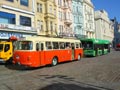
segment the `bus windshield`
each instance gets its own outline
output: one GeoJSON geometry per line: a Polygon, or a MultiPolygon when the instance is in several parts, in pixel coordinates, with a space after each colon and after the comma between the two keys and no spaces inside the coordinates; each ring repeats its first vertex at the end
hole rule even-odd
{"type": "Polygon", "coordinates": [[[82,43],[83,49],[93,49],[93,43],[89,41],[85,42],[83,41],[82,43]]]}
{"type": "Polygon", "coordinates": [[[14,48],[17,50],[32,50],[33,49],[33,45],[32,41],[17,41],[17,46],[14,48]]]}
{"type": "Polygon", "coordinates": [[[4,50],[3,49],[3,44],[0,44],[0,51],[4,50]]]}

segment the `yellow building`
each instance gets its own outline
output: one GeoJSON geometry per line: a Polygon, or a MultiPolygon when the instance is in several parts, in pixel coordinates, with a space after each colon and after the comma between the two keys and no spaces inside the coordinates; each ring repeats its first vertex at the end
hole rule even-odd
{"type": "Polygon", "coordinates": [[[36,8],[35,13],[35,27],[37,28],[38,34],[39,35],[43,35],[56,36],[57,34],[57,5],[55,1],[56,0],[36,0],[36,5],[35,3],[36,8]]]}
{"type": "Polygon", "coordinates": [[[35,9],[34,7],[35,3],[34,5],[34,0],[2,0],[0,3],[0,39],[7,39],[11,36],[15,36],[19,38],[19,37],[23,37],[29,35],[36,35],[37,33],[36,29],[33,27],[35,26],[34,23],[34,9],[35,9]]]}

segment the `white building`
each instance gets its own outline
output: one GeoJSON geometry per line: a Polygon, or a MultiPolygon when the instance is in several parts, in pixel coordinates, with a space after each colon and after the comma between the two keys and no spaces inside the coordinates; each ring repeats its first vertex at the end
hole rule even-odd
{"type": "Polygon", "coordinates": [[[29,1],[27,0],[26,1],[22,0],[2,0],[2,2],[0,2],[0,41],[1,39],[5,40],[9,39],[12,36],[16,36],[18,38],[34,35],[38,34],[37,33],[36,28],[35,30],[34,19],[34,0],[29,1]]]}
{"type": "Polygon", "coordinates": [[[84,19],[84,33],[87,38],[95,38],[95,29],[94,16],[94,7],[92,2],[90,1],[92,0],[84,0],[83,3],[83,13],[84,17],[83,15],[84,19]]]}
{"type": "Polygon", "coordinates": [[[95,31],[96,29],[95,34],[97,39],[103,39],[108,40],[112,42],[112,41],[114,37],[114,30],[112,20],[111,22],[106,11],[104,10],[97,10],[99,11],[95,11],[95,29],[96,27],[95,31]]]}

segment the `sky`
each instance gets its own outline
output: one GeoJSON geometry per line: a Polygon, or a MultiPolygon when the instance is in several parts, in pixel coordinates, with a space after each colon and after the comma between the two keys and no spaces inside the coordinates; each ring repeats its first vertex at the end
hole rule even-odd
{"type": "Polygon", "coordinates": [[[108,17],[111,19],[114,19],[112,18],[116,17],[118,22],[120,22],[120,8],[119,10],[120,6],[120,0],[91,0],[94,6],[94,9],[97,10],[103,10],[103,9],[108,13],[108,17]]]}

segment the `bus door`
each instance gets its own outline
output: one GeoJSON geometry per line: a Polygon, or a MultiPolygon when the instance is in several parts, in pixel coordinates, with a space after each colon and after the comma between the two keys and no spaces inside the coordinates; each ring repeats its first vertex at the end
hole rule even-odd
{"type": "Polygon", "coordinates": [[[40,43],[36,43],[36,50],[39,51],[39,55],[40,65],[41,66],[45,65],[44,54],[44,42],[38,42],[40,43]]]}
{"type": "Polygon", "coordinates": [[[74,58],[75,54],[75,44],[73,43],[71,43],[72,53],[72,60],[74,60],[75,56],[74,58]]]}

